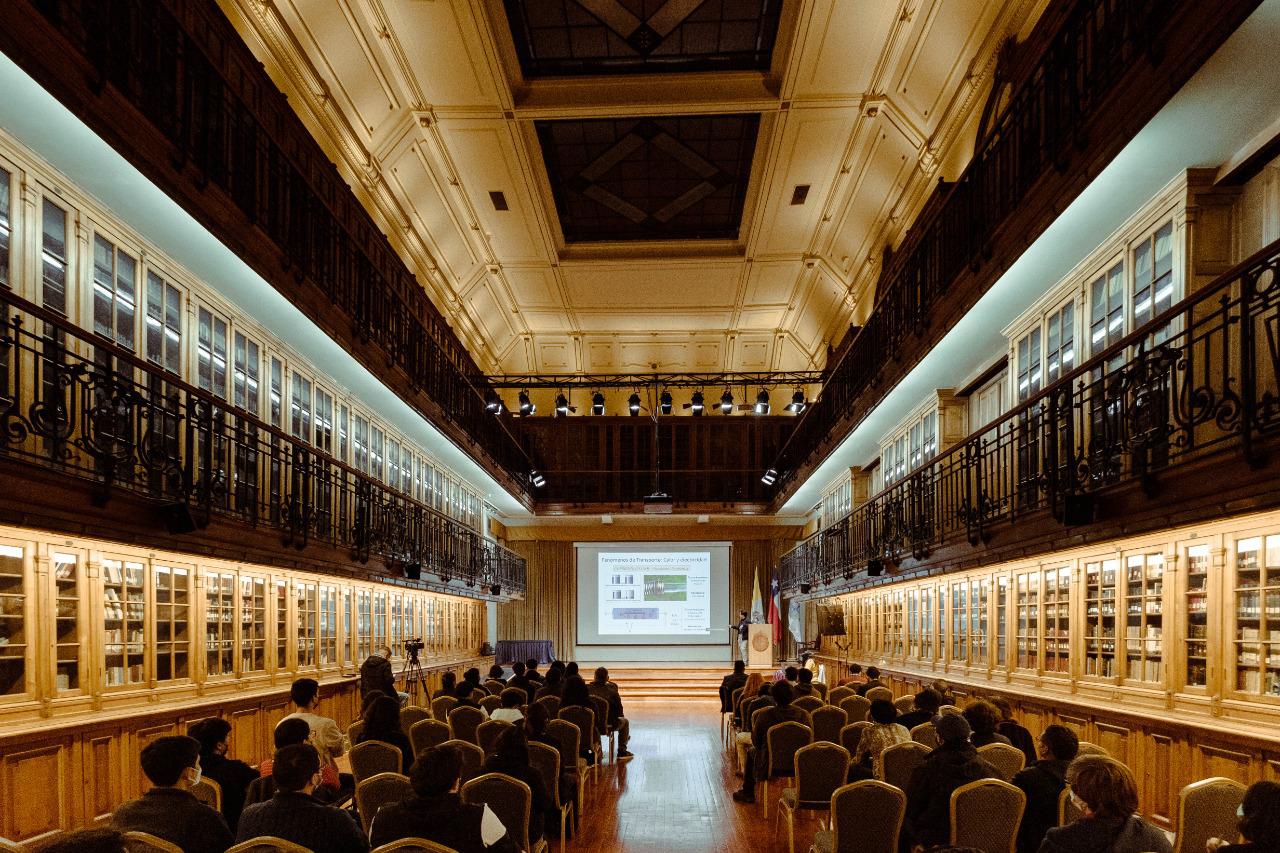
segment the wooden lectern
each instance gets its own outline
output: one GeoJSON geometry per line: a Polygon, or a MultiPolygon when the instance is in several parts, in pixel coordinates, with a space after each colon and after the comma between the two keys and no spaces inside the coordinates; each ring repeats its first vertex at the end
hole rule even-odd
{"type": "Polygon", "coordinates": [[[773,668],[772,625],[767,623],[753,623],[748,626],[748,652],[747,665],[752,668],[773,668]]]}

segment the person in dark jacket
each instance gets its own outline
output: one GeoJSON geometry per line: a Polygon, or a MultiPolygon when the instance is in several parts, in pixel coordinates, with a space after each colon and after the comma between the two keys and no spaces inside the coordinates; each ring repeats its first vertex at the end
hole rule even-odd
{"type": "MultiPolygon", "coordinates": [[[[544,705],[535,703],[528,707],[523,723],[528,742],[543,744],[559,751],[560,743],[546,732],[550,717],[549,713],[544,705]]],[[[562,761],[559,784],[560,797],[561,803],[575,803],[575,812],[578,788],[577,765],[566,767],[562,761]]]]}
{"type": "Polygon", "coordinates": [[[1001,743],[1007,745],[1011,745],[1008,738],[996,731],[1001,717],[996,707],[990,702],[983,700],[975,700],[964,709],[963,714],[972,731],[970,741],[976,748],[994,743],[1001,743]]]}
{"type": "Polygon", "coordinates": [[[390,661],[391,649],[385,645],[377,648],[361,665],[359,686],[362,697],[374,691],[378,691],[387,696],[398,697],[402,705],[407,700],[408,694],[397,691],[395,676],[390,661]]]}
{"type": "Polygon", "coordinates": [[[364,720],[365,724],[356,738],[357,744],[369,741],[380,741],[391,745],[399,749],[402,755],[402,769],[410,768],[414,760],[414,753],[411,743],[401,728],[400,717],[400,705],[397,700],[388,696],[382,696],[373,702],[366,712],[364,720]]]}
{"type": "Polygon", "coordinates": [[[964,717],[957,715],[944,715],[935,723],[940,745],[925,757],[924,762],[913,771],[907,787],[906,826],[912,842],[926,847],[947,842],[950,836],[950,801],[952,793],[961,786],[980,779],[1001,777],[996,768],[978,756],[975,748],[970,742],[971,729],[964,717]]]}
{"type": "Polygon", "coordinates": [[[129,853],[124,834],[117,830],[98,828],[59,833],[54,840],[40,846],[41,853],[129,853]]]}
{"type": "Polygon", "coordinates": [[[563,667],[553,667],[547,671],[545,682],[535,691],[535,700],[548,696],[552,696],[559,697],[563,688],[563,667]]]}
{"type": "Polygon", "coordinates": [[[924,723],[932,722],[937,715],[938,709],[942,703],[938,694],[930,688],[925,688],[914,696],[914,710],[900,716],[897,722],[909,730],[924,723]]]}
{"type": "Polygon", "coordinates": [[[1057,826],[1059,797],[1066,784],[1065,779],[1067,768],[1078,752],[1078,737],[1069,729],[1060,725],[1050,725],[1041,733],[1039,744],[1039,760],[1016,774],[1011,782],[1023,791],[1026,797],[1026,804],[1018,835],[1017,853],[1036,853],[1048,829],[1057,826]]]}
{"type": "Polygon", "coordinates": [[[752,726],[752,746],[748,749],[743,768],[744,777],[742,789],[733,793],[733,800],[742,803],[754,803],[754,787],[756,778],[769,774],[769,761],[767,745],[768,730],[775,726],[790,721],[807,723],[807,713],[791,706],[794,695],[792,686],[785,680],[773,684],[769,690],[774,706],[765,708],[754,720],[752,726]]]}
{"type": "MultiPolygon", "coordinates": [[[[247,807],[242,815],[237,836],[238,843],[262,836],[274,836],[305,847],[316,853],[365,853],[369,848],[366,836],[347,811],[323,805],[310,795],[321,779],[321,761],[318,751],[310,744],[299,744],[278,749],[273,760],[272,778],[277,790],[270,800],[247,807]]],[[[396,702],[389,697],[383,697],[385,701],[396,702]]]]}
{"type": "Polygon", "coordinates": [[[1049,829],[1037,853],[1172,853],[1172,845],[1164,832],[1149,824],[1136,814],[1138,803],[1137,787],[1132,773],[1120,762],[1105,756],[1088,755],[1076,758],[1068,768],[1066,778],[1073,801],[1085,816],[1068,825],[1049,829]]]}
{"type": "Polygon", "coordinates": [[[880,673],[877,667],[871,666],[866,669],[867,680],[859,685],[855,688],[857,695],[865,697],[869,691],[876,688],[885,686],[879,677],[880,673]]]}
{"type": "Polygon", "coordinates": [[[221,811],[230,829],[234,832],[243,808],[248,785],[259,775],[256,769],[242,761],[226,757],[231,726],[226,720],[219,718],[209,718],[198,721],[189,727],[188,734],[201,743],[200,752],[202,775],[218,783],[221,791],[221,811]]]}
{"type": "Polygon", "coordinates": [[[530,763],[528,741],[522,727],[513,725],[499,736],[494,754],[485,760],[481,768],[481,773],[501,773],[523,782],[530,788],[531,796],[528,830],[530,845],[535,845],[543,836],[545,827],[552,825],[558,826],[559,814],[552,804],[541,775],[530,763]],[[554,824],[550,821],[554,814],[554,824]]]}
{"type": "Polygon", "coordinates": [[[1219,853],[1275,853],[1280,850],[1280,783],[1272,781],[1259,781],[1250,786],[1246,792],[1239,810],[1239,831],[1245,841],[1239,844],[1229,844],[1222,839],[1212,838],[1207,845],[1207,851],[1219,853]]]}
{"type": "Polygon", "coordinates": [[[634,756],[628,749],[630,734],[629,721],[625,716],[625,712],[617,685],[609,680],[608,668],[598,667],[594,672],[593,681],[587,685],[590,695],[604,699],[608,706],[607,724],[617,732],[617,760],[630,760],[634,756]]]}
{"type": "Polygon", "coordinates": [[[721,714],[733,711],[731,704],[733,691],[745,685],[748,677],[745,671],[745,661],[739,660],[734,662],[733,672],[723,677],[719,690],[719,696],[721,704],[721,714]]]}
{"type": "Polygon", "coordinates": [[[140,831],[151,834],[177,845],[186,853],[223,853],[233,844],[233,837],[222,815],[197,800],[188,790],[201,779],[200,743],[193,738],[182,736],[168,736],[155,739],[142,750],[140,761],[144,773],[154,786],[139,798],[121,805],[112,815],[112,828],[125,832],[140,831]]]}
{"type": "Polygon", "coordinates": [[[457,677],[455,672],[445,672],[441,677],[441,687],[432,694],[432,700],[442,697],[451,697],[455,695],[457,677]]]}
{"type": "Polygon", "coordinates": [[[404,838],[423,838],[441,844],[459,853],[518,853],[519,849],[501,822],[487,806],[463,803],[457,793],[462,764],[460,755],[455,747],[442,745],[424,750],[410,770],[410,782],[415,795],[404,802],[384,805],[374,817],[370,832],[370,844],[379,846],[404,838]]]}
{"type": "Polygon", "coordinates": [[[535,687],[541,685],[545,680],[545,676],[538,671],[539,661],[535,658],[526,659],[526,678],[533,682],[535,687]]]}
{"type": "Polygon", "coordinates": [[[1011,703],[1003,697],[998,697],[990,700],[999,712],[1000,720],[997,726],[997,732],[1008,738],[1011,744],[1022,751],[1026,757],[1026,766],[1030,767],[1038,758],[1036,744],[1029,730],[1017,722],[1013,717],[1013,708],[1011,703]]]}
{"type": "Polygon", "coordinates": [[[517,661],[512,664],[513,674],[511,678],[506,681],[508,687],[514,687],[523,690],[528,698],[528,701],[532,701],[537,689],[537,685],[530,681],[526,675],[526,665],[522,662],[517,661]]]}

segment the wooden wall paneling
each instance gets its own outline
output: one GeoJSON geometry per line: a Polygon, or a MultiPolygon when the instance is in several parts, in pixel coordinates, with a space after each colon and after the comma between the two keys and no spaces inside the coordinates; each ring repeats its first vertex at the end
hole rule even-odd
{"type": "Polygon", "coordinates": [[[1131,728],[1118,724],[1095,721],[1093,728],[1094,734],[1093,742],[1104,748],[1115,758],[1135,771],[1139,768],[1137,750],[1137,744],[1139,739],[1131,728]]]}
{"type": "Polygon", "coordinates": [[[1195,753],[1193,766],[1196,770],[1196,778],[1205,778],[1219,776],[1233,779],[1248,785],[1256,775],[1253,771],[1254,756],[1235,748],[1211,743],[1199,743],[1195,753]]]}
{"type": "Polygon", "coordinates": [[[44,741],[6,754],[0,761],[0,770],[4,781],[0,789],[7,804],[3,829],[5,837],[19,839],[31,838],[54,832],[73,823],[74,819],[71,797],[73,775],[69,770],[70,737],[44,741]]]}
{"type": "Polygon", "coordinates": [[[1178,774],[1174,772],[1179,744],[1169,734],[1153,731],[1143,739],[1143,759],[1140,767],[1134,767],[1135,772],[1142,772],[1140,787],[1143,794],[1141,800],[1148,815],[1165,828],[1172,828],[1176,819],[1177,801],[1177,791],[1174,787],[1178,774]]]}
{"type": "Polygon", "coordinates": [[[124,800],[121,789],[122,777],[120,769],[125,763],[120,747],[122,739],[112,734],[86,734],[82,738],[82,765],[84,797],[84,818],[89,823],[108,817],[118,803],[124,800]]]}
{"type": "Polygon", "coordinates": [[[232,712],[228,720],[232,727],[228,747],[228,756],[256,765],[270,754],[264,754],[264,749],[271,741],[263,727],[267,717],[262,706],[232,712]]]}

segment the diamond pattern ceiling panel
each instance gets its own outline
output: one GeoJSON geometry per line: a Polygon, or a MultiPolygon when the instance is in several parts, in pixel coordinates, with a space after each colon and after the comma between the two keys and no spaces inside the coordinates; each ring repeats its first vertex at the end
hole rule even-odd
{"type": "Polygon", "coordinates": [[[505,0],[506,14],[525,77],[601,74],[726,70],[768,70],[779,25],[780,0],[505,0]]]}
{"type": "Polygon", "coordinates": [[[678,239],[737,239],[759,124],[759,114],[724,115],[537,122],[536,126],[566,242],[678,239]]]}

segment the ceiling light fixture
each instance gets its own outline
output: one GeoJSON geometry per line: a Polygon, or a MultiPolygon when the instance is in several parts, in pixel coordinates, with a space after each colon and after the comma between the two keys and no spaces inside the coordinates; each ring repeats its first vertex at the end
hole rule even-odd
{"type": "Polygon", "coordinates": [[[661,394],[659,399],[660,403],[660,413],[663,415],[668,415],[672,414],[673,404],[673,399],[671,393],[665,389],[661,394]]]}
{"type": "Polygon", "coordinates": [[[605,398],[602,392],[597,391],[593,394],[592,401],[592,407],[591,411],[593,415],[600,416],[605,415],[605,398]]]}
{"type": "Polygon", "coordinates": [[[778,477],[778,471],[774,468],[770,468],[761,476],[761,482],[768,487],[774,485],[778,477]]]}
{"type": "Polygon", "coordinates": [[[698,390],[693,393],[689,403],[684,404],[683,408],[690,409],[693,416],[703,416],[705,409],[705,398],[702,391],[698,390]]]}
{"type": "Polygon", "coordinates": [[[537,406],[532,404],[527,390],[522,390],[519,394],[519,413],[521,417],[526,417],[531,416],[536,413],[537,406]]]}
{"type": "Polygon", "coordinates": [[[785,407],[786,411],[792,412],[797,414],[802,412],[807,408],[807,404],[803,390],[798,390],[793,393],[790,403],[785,407]]]}
{"type": "Polygon", "coordinates": [[[485,395],[485,408],[487,412],[496,415],[500,415],[503,408],[502,400],[495,390],[489,389],[485,395]]]}
{"type": "Polygon", "coordinates": [[[641,400],[639,395],[637,392],[633,392],[628,399],[628,408],[630,416],[638,416],[641,408],[641,400]]]}
{"type": "Polygon", "coordinates": [[[545,485],[546,481],[544,476],[537,470],[533,469],[530,473],[530,480],[535,488],[540,488],[545,485]]]}
{"type": "Polygon", "coordinates": [[[762,388],[758,393],[756,399],[753,409],[754,414],[759,415],[768,415],[771,410],[768,391],[762,388]]]}
{"type": "Polygon", "coordinates": [[[719,407],[723,415],[728,415],[732,413],[734,406],[734,397],[730,390],[726,389],[721,396],[719,407]]]}
{"type": "Polygon", "coordinates": [[[568,399],[564,393],[558,393],[555,402],[555,417],[567,417],[571,408],[568,399]]]}

